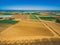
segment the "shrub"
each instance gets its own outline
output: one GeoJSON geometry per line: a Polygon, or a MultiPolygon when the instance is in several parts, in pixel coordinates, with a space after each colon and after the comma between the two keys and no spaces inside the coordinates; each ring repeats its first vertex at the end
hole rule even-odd
{"type": "Polygon", "coordinates": [[[59,23],[60,23],[60,19],[56,19],[56,22],[59,23]]]}

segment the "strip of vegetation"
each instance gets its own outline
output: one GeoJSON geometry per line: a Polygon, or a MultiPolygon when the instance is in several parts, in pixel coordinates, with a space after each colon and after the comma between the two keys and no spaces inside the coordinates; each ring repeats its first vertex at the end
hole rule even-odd
{"type": "Polygon", "coordinates": [[[39,15],[41,14],[34,12],[36,13],[32,13],[32,15],[39,15]]]}
{"type": "Polygon", "coordinates": [[[3,13],[3,15],[13,15],[10,13],[3,13]]]}
{"type": "Polygon", "coordinates": [[[12,24],[15,24],[19,22],[20,21],[10,20],[0,20],[0,23],[12,24]]]}
{"type": "Polygon", "coordinates": [[[38,18],[34,15],[31,15],[32,20],[33,19],[37,19],[38,18]]]}
{"type": "Polygon", "coordinates": [[[40,19],[45,20],[50,20],[48,21],[56,20],[56,18],[54,17],[40,17],[40,19]]]}

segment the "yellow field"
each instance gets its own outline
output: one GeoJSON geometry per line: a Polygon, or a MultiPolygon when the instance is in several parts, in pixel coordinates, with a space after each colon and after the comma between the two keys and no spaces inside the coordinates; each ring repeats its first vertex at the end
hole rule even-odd
{"type": "Polygon", "coordinates": [[[23,15],[23,16],[21,15],[20,18],[19,15],[18,16],[14,16],[18,18],[14,18],[19,21],[17,24],[15,24],[9,27],[8,28],[1,32],[0,40],[1,38],[6,40],[6,39],[18,39],[19,38],[20,39],[22,37],[24,38],[24,37],[27,38],[27,37],[31,37],[32,39],[33,37],[39,36],[39,37],[44,37],[45,36],[48,37],[48,36],[50,37],[50,36],[54,36],[54,34],[47,27],[45,27],[45,25],[42,24],[42,22],[39,21],[39,20],[34,20],[34,19],[32,19],[28,15],[27,17],[23,15]],[[18,17],[19,17],[19,18],[18,17]],[[25,17],[26,17],[26,18],[25,17]]]}

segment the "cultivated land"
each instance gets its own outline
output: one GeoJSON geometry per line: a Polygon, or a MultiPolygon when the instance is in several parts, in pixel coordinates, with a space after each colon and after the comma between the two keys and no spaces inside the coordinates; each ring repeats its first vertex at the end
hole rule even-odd
{"type": "MultiPolygon", "coordinates": [[[[8,25],[6,29],[1,31],[0,34],[1,35],[0,38],[2,40],[15,40],[28,39],[34,39],[38,38],[36,39],[46,37],[46,38],[49,37],[47,38],[53,37],[57,37],[58,36],[59,38],[58,34],[57,34],[52,30],[54,29],[51,29],[47,24],[46,26],[44,21],[41,21],[41,19],[35,15],[33,15],[29,14],[31,15],[20,14],[12,16],[16,19],[15,20],[19,21],[19,22],[13,25],[9,26],[8,25]]],[[[4,25],[4,27],[5,27],[5,26],[4,25]]],[[[2,28],[2,27],[1,26],[1,28],[2,28]]]]}
{"type": "Polygon", "coordinates": [[[52,21],[42,21],[44,22],[49,26],[55,31],[56,31],[56,32],[60,37],[60,24],[52,21]]]}

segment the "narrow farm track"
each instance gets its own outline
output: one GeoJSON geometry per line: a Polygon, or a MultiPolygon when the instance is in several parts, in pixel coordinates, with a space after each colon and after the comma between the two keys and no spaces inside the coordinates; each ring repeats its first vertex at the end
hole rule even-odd
{"type": "Polygon", "coordinates": [[[48,25],[53,29],[54,29],[54,30],[60,37],[60,24],[54,22],[48,21],[43,21],[48,25]]]}
{"type": "Polygon", "coordinates": [[[48,24],[44,21],[39,18],[40,17],[36,15],[36,16],[41,23],[47,28],[55,35],[53,36],[60,36],[55,32],[57,31],[53,31],[55,30],[49,26],[52,26],[48,24]]]}

